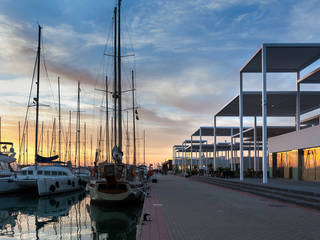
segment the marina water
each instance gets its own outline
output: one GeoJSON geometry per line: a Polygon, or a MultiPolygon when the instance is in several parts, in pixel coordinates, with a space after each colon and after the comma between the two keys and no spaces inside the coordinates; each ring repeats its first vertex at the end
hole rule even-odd
{"type": "Polygon", "coordinates": [[[100,206],[100,205],[91,204],[90,197],[84,192],[73,192],[47,197],[36,197],[33,195],[22,195],[0,196],[0,239],[122,239],[135,239],[136,235],[136,227],[142,211],[142,206],[120,208],[100,206]]]}

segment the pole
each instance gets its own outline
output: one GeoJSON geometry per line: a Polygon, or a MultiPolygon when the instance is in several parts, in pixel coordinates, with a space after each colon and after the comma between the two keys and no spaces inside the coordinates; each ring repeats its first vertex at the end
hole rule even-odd
{"type": "Polygon", "coordinates": [[[86,121],[84,124],[84,167],[86,167],[86,134],[87,136],[86,129],[86,121]]]}
{"type": "Polygon", "coordinates": [[[44,127],[44,123],[42,120],[41,134],[41,149],[40,150],[42,156],[43,154],[43,140],[44,134],[43,136],[44,127]]]}
{"type": "Polygon", "coordinates": [[[38,131],[39,113],[39,98],[40,80],[40,61],[41,53],[40,55],[41,47],[41,27],[42,26],[38,25],[38,31],[39,29],[38,37],[38,41],[37,60],[37,83],[36,81],[37,87],[37,96],[35,100],[34,98],[36,105],[36,123],[35,140],[35,164],[37,164],[37,160],[38,148],[38,131]]]}
{"type": "Polygon", "coordinates": [[[90,141],[90,163],[92,167],[93,162],[92,159],[93,148],[92,144],[93,146],[92,141],[92,136],[91,134],[90,141]]]}
{"type": "Polygon", "coordinates": [[[231,144],[231,171],[234,171],[234,160],[233,156],[234,158],[233,147],[233,136],[232,138],[233,134],[233,128],[231,128],[231,135],[230,133],[231,137],[231,142],[230,140],[231,144]]]}
{"type": "Polygon", "coordinates": [[[69,148],[68,146],[69,150],[69,158],[70,162],[72,158],[71,155],[71,144],[72,140],[71,127],[71,111],[69,111],[69,148]]]}
{"type": "Polygon", "coordinates": [[[145,140],[146,140],[145,133],[145,129],[144,131],[144,166],[145,164],[145,150],[146,144],[145,146],[146,141],[145,140]]]}
{"type": "Polygon", "coordinates": [[[263,88],[262,99],[263,106],[262,104],[263,122],[263,171],[263,183],[266,184],[267,182],[267,168],[268,164],[267,151],[267,85],[266,78],[267,64],[266,59],[267,61],[267,54],[266,47],[264,44],[262,47],[262,84],[263,88]]]}
{"type": "Polygon", "coordinates": [[[126,136],[126,164],[129,164],[129,127],[128,123],[129,125],[128,121],[129,123],[128,117],[129,113],[127,110],[126,114],[127,112],[127,121],[126,136]]]}
{"type": "Polygon", "coordinates": [[[257,118],[255,115],[254,120],[254,171],[257,171],[257,118]]]}
{"type": "Polygon", "coordinates": [[[121,18],[120,12],[121,4],[121,0],[118,0],[118,106],[118,137],[119,141],[118,146],[119,152],[122,152],[122,100],[121,79],[121,26],[120,22],[121,18]]]}
{"type": "Polygon", "coordinates": [[[106,90],[105,101],[106,99],[106,159],[108,163],[110,162],[109,155],[110,157],[109,144],[109,119],[108,102],[108,76],[106,76],[105,86],[106,90]]]}
{"type": "Polygon", "coordinates": [[[217,169],[217,165],[216,163],[217,155],[217,149],[216,144],[217,146],[216,130],[216,116],[214,116],[214,165],[213,163],[214,171],[218,170],[217,169]]]}
{"type": "Polygon", "coordinates": [[[134,71],[132,70],[132,101],[133,117],[133,164],[136,165],[136,140],[135,123],[136,114],[135,110],[136,112],[135,105],[135,96],[134,92],[135,92],[134,86],[135,88],[134,81],[134,71]]]}
{"type": "Polygon", "coordinates": [[[296,75],[297,81],[296,86],[297,90],[296,103],[296,131],[300,131],[300,83],[299,85],[298,81],[300,78],[300,72],[297,72],[296,75]]]}
{"type": "Polygon", "coordinates": [[[242,181],[244,180],[243,169],[243,74],[244,73],[240,72],[240,87],[239,104],[239,108],[240,126],[240,181],[242,181]]]}
{"type": "Polygon", "coordinates": [[[59,145],[59,157],[61,160],[61,109],[60,94],[60,77],[58,77],[58,95],[59,111],[59,119],[58,117],[59,124],[58,122],[59,126],[59,130],[58,134],[60,135],[58,135],[59,145]]]}
{"type": "Polygon", "coordinates": [[[199,155],[199,172],[202,168],[202,129],[200,126],[200,140],[199,155]]]}
{"type": "Polygon", "coordinates": [[[117,89],[117,8],[115,8],[114,11],[114,91],[113,95],[114,101],[114,130],[113,128],[114,134],[114,144],[116,147],[117,143],[117,100],[118,96],[117,89]]]}
{"type": "Polygon", "coordinates": [[[26,127],[26,165],[28,165],[28,122],[27,120],[26,127]]]}
{"type": "Polygon", "coordinates": [[[77,141],[78,149],[77,147],[78,153],[77,152],[78,156],[78,164],[79,170],[80,172],[80,167],[81,163],[80,158],[81,157],[80,150],[80,90],[81,92],[80,87],[80,83],[78,80],[78,94],[77,111],[77,141]]]}
{"type": "Polygon", "coordinates": [[[18,163],[20,166],[21,162],[21,132],[20,121],[18,121],[19,136],[19,154],[18,163]]]}
{"type": "Polygon", "coordinates": [[[190,162],[191,160],[190,165],[190,170],[192,176],[193,159],[193,138],[191,135],[191,158],[190,162]]]}

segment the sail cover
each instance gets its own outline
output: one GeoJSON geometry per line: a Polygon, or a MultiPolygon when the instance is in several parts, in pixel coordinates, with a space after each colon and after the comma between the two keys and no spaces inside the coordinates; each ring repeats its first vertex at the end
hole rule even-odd
{"type": "MultiPolygon", "coordinates": [[[[41,163],[53,163],[53,161],[59,158],[59,156],[57,155],[49,157],[45,157],[38,155],[37,154],[36,161],[36,162],[41,163]]],[[[58,163],[57,161],[55,162],[54,163],[58,163]]]]}

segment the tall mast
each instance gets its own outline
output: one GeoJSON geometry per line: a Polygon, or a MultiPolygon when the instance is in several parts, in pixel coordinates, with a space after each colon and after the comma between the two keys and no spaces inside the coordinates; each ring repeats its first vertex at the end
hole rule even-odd
{"type": "Polygon", "coordinates": [[[107,162],[111,162],[109,160],[109,154],[110,156],[109,149],[109,113],[108,109],[109,111],[108,104],[108,76],[106,76],[105,86],[106,90],[105,99],[106,97],[106,158],[107,162]]]}
{"type": "Polygon", "coordinates": [[[99,138],[99,159],[101,159],[102,153],[102,127],[100,124],[99,138]]]}
{"type": "Polygon", "coordinates": [[[121,82],[121,20],[120,22],[121,17],[120,12],[121,4],[121,0],[118,0],[118,106],[118,142],[118,148],[119,152],[122,152],[122,98],[121,82]]]}
{"type": "Polygon", "coordinates": [[[47,153],[48,157],[50,153],[49,150],[49,130],[47,130],[47,153]]]}
{"type": "Polygon", "coordinates": [[[144,166],[145,164],[145,129],[144,131],[144,166]]]}
{"type": "Polygon", "coordinates": [[[86,121],[84,124],[84,165],[86,168],[86,136],[87,138],[86,134],[87,136],[86,129],[86,121]]]}
{"type": "Polygon", "coordinates": [[[39,97],[40,79],[40,63],[41,39],[41,27],[42,26],[38,25],[38,41],[37,60],[37,83],[36,81],[37,87],[37,95],[35,99],[34,100],[36,104],[36,124],[35,141],[35,163],[37,164],[38,147],[38,130],[39,112],[39,97]]]}
{"type": "Polygon", "coordinates": [[[115,8],[114,11],[114,91],[113,95],[114,99],[114,144],[116,147],[117,143],[117,100],[118,96],[117,89],[117,8],[115,8]]]}
{"type": "Polygon", "coordinates": [[[59,114],[58,118],[59,124],[58,122],[59,126],[58,125],[59,129],[58,132],[59,136],[58,134],[59,142],[59,157],[61,161],[61,111],[60,96],[60,77],[58,77],[58,96],[59,110],[59,114]]]}
{"type": "Polygon", "coordinates": [[[71,156],[71,144],[72,140],[71,127],[71,109],[69,112],[69,146],[68,148],[69,152],[68,150],[69,158],[68,158],[71,162],[72,157],[71,156]]]}
{"type": "Polygon", "coordinates": [[[93,154],[92,149],[92,135],[91,133],[90,142],[90,165],[91,167],[93,162],[92,159],[92,152],[93,154]]]}
{"type": "Polygon", "coordinates": [[[76,141],[77,147],[77,153],[76,153],[78,156],[78,166],[80,169],[80,83],[78,80],[78,93],[77,110],[77,137],[76,141]]]}
{"type": "Polygon", "coordinates": [[[51,146],[50,151],[50,156],[53,152],[55,156],[56,152],[56,145],[55,147],[56,143],[56,118],[54,118],[52,132],[51,146]]]}
{"type": "Polygon", "coordinates": [[[135,93],[134,84],[134,72],[132,69],[132,101],[133,123],[133,164],[136,165],[136,140],[135,123],[136,116],[135,113],[136,115],[135,102],[135,96],[134,91],[135,93]]]}
{"type": "Polygon", "coordinates": [[[27,120],[26,127],[26,165],[28,165],[28,122],[27,120]]]}
{"type": "Polygon", "coordinates": [[[43,144],[44,138],[43,140],[44,134],[43,133],[44,127],[44,123],[42,120],[41,133],[41,147],[40,152],[42,156],[43,154],[43,144]]]}
{"type": "Polygon", "coordinates": [[[21,132],[20,121],[18,121],[18,126],[19,132],[18,130],[19,134],[19,154],[18,163],[20,166],[21,162],[21,134],[20,130],[21,132]]]}
{"type": "Polygon", "coordinates": [[[129,112],[127,110],[127,122],[126,126],[127,124],[126,133],[126,164],[129,164],[129,120],[128,122],[129,116],[128,118],[129,113],[128,115],[129,112]]]}

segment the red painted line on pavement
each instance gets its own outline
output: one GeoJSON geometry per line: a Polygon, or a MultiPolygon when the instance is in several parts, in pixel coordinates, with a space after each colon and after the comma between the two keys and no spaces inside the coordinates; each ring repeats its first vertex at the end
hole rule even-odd
{"type": "Polygon", "coordinates": [[[151,221],[145,221],[142,227],[141,238],[143,240],[168,240],[170,239],[165,222],[164,216],[163,216],[161,203],[160,203],[156,193],[152,191],[151,192],[151,196],[145,199],[145,202],[144,211],[142,214],[146,213],[150,214],[151,221]]]}

